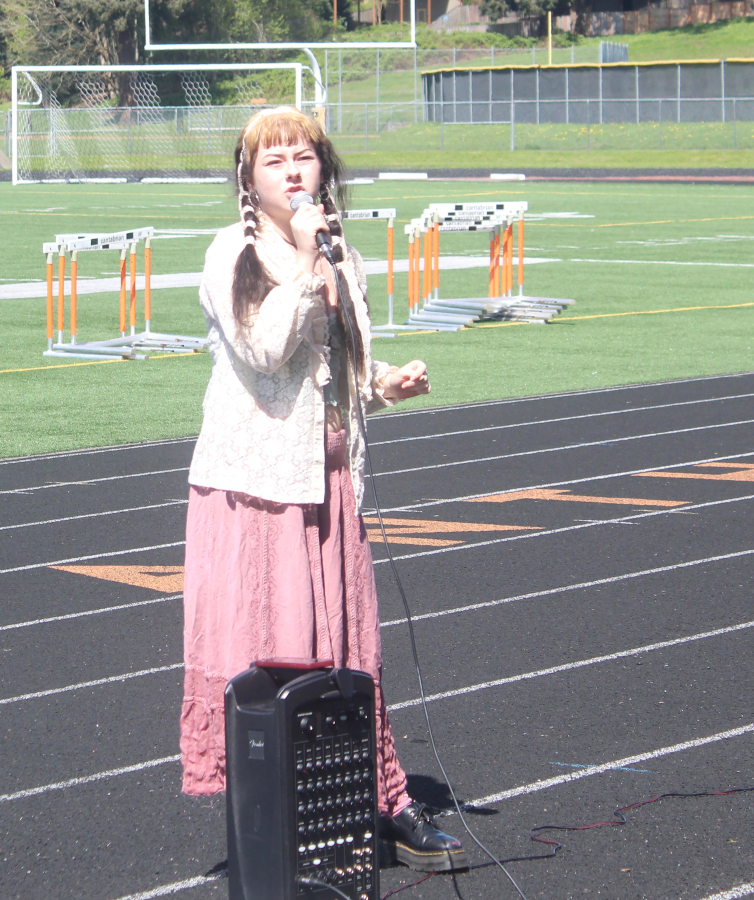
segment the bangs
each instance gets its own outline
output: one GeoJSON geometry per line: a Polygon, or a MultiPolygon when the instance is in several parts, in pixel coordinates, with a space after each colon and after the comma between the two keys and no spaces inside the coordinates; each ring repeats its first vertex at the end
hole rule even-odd
{"type": "Polygon", "coordinates": [[[309,144],[317,150],[321,145],[323,136],[320,126],[315,120],[296,110],[292,110],[275,114],[261,115],[250,129],[251,145],[257,149],[275,146],[292,146],[300,142],[309,144]]]}

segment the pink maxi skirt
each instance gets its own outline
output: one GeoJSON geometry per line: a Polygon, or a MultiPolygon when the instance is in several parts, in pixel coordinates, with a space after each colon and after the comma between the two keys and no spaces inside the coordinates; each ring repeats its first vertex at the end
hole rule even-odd
{"type": "Polygon", "coordinates": [[[277,504],[242,494],[191,486],[188,509],[184,595],[184,644],[185,678],[180,730],[184,793],[205,796],[225,789],[224,694],[227,681],[259,659],[288,658],[316,659],[368,672],[376,686],[377,800],[381,815],[395,815],[411,801],[406,791],[406,776],[398,761],[381,688],[381,648],[376,591],[371,552],[361,517],[355,515],[355,500],[346,458],[346,435],[327,433],[325,502],[320,505],[277,504]]]}

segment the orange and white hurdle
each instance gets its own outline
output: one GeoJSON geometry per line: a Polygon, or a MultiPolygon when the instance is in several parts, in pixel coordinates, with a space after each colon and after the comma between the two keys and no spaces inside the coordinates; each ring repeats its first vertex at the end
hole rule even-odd
{"type": "Polygon", "coordinates": [[[47,265],[47,348],[43,356],[91,359],[131,359],[146,360],[149,352],[193,353],[208,347],[208,338],[156,333],[151,330],[151,241],[155,230],[150,227],[108,234],[70,234],[56,235],[55,241],[43,244],[47,265]],[[110,340],[78,342],[78,253],[92,250],[120,250],[119,336],[110,340]],[[144,313],[145,331],[136,334],[137,260],[137,247],[144,240],[144,313]],[[69,287],[70,301],[69,324],[70,341],[64,343],[66,278],[66,257],[69,253],[71,261],[69,287]],[[54,321],[53,261],[56,254],[58,259],[57,322],[54,321]],[[129,281],[127,285],[126,257],[130,256],[128,269],[129,281]],[[57,324],[57,342],[54,341],[55,324],[57,324]],[[125,333],[130,325],[130,334],[125,333]]]}

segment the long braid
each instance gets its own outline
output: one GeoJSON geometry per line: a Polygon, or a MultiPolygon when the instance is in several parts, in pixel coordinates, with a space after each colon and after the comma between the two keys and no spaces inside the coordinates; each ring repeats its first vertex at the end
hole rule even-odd
{"type": "MultiPolygon", "coordinates": [[[[355,371],[360,371],[364,376],[364,348],[362,336],[356,324],[354,304],[349,292],[348,285],[345,279],[340,278],[342,306],[338,304],[338,316],[346,335],[350,335],[347,323],[342,307],[346,307],[351,321],[354,325],[353,340],[355,346],[351,347],[351,341],[347,340],[348,355],[353,365],[355,371]]],[[[328,184],[322,184],[320,191],[319,201],[323,204],[325,217],[332,235],[342,238],[343,233],[341,219],[328,184]]],[[[333,252],[336,262],[341,262],[345,259],[344,240],[333,245],[333,252]]]]}
{"type": "Polygon", "coordinates": [[[236,171],[238,192],[239,214],[244,226],[244,246],[236,262],[233,285],[233,307],[234,317],[240,328],[248,323],[248,312],[262,302],[271,286],[255,249],[257,231],[259,224],[259,210],[255,192],[249,189],[246,172],[248,162],[245,139],[242,139],[236,153],[236,171]]]}

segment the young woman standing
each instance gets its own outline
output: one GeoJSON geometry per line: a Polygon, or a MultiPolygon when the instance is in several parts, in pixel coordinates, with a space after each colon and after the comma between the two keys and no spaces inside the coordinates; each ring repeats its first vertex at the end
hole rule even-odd
{"type": "Polygon", "coordinates": [[[297,110],[285,107],[256,114],[243,130],[235,153],[241,221],[220,231],[207,252],[200,295],[208,326],[213,368],[203,407],[204,420],[190,469],[184,600],[185,689],[181,720],[183,791],[199,796],[225,789],[223,692],[228,681],[258,659],[293,658],[325,661],[370,673],[376,688],[377,783],[380,835],[400,861],[424,871],[465,868],[468,864],[461,843],[436,829],[427,812],[406,793],[406,776],[398,761],[381,688],[381,652],[376,592],[370,549],[360,512],[364,491],[365,452],[355,404],[365,411],[430,391],[425,363],[416,360],[400,368],[371,360],[365,273],[360,255],[344,242],[334,195],[339,191],[343,166],[318,123],[297,110]],[[316,232],[328,230],[356,340],[352,348],[330,267],[317,250],[316,232]],[[320,202],[291,209],[292,195],[304,190],[320,202]]]}

